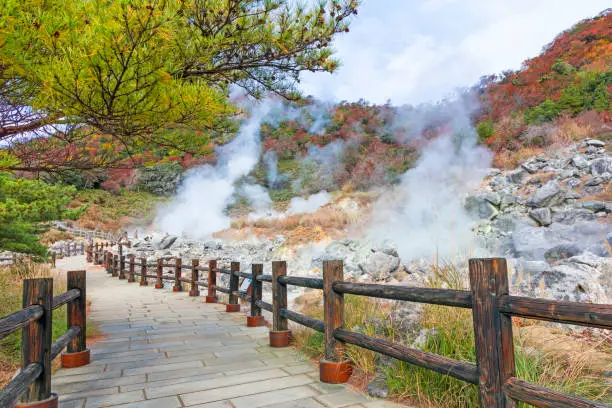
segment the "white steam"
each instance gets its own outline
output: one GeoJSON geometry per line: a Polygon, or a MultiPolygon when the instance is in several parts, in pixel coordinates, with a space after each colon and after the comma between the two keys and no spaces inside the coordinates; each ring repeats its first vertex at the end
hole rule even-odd
{"type": "Polygon", "coordinates": [[[431,141],[422,151],[416,166],[401,176],[400,184],[384,195],[374,204],[372,222],[369,234],[374,241],[380,243],[386,240],[394,241],[402,259],[407,260],[418,258],[438,256],[448,258],[462,255],[471,248],[473,236],[472,229],[474,221],[463,208],[463,199],[470,192],[474,190],[486,175],[491,163],[492,156],[490,151],[476,144],[476,134],[470,126],[467,116],[461,114],[461,109],[448,111],[452,115],[451,130],[431,141]]]}
{"type": "Polygon", "coordinates": [[[326,191],[322,191],[305,198],[295,197],[291,200],[290,205],[287,211],[288,214],[307,213],[312,213],[317,211],[317,210],[331,201],[331,195],[326,191]]]}
{"type": "Polygon", "coordinates": [[[206,165],[189,171],[181,185],[174,200],[159,212],[155,222],[158,229],[173,234],[182,234],[198,239],[210,237],[211,233],[230,227],[230,220],[224,210],[231,201],[235,191],[234,183],[240,178],[249,174],[259,161],[260,153],[260,126],[265,117],[276,105],[273,101],[268,100],[255,106],[250,116],[242,125],[237,136],[229,143],[217,149],[217,166],[206,165]]]}

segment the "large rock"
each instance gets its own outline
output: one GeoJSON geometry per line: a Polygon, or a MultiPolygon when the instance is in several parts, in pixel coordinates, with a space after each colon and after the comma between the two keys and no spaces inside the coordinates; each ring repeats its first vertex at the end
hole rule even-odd
{"type": "Polygon", "coordinates": [[[564,197],[563,191],[557,181],[551,180],[538,189],[536,191],[531,197],[527,200],[526,205],[530,207],[544,207],[554,205],[559,203],[563,201],[564,197]]]}
{"type": "Polygon", "coordinates": [[[372,278],[372,280],[377,281],[388,279],[394,271],[396,271],[400,263],[400,259],[398,257],[387,254],[383,252],[374,252],[366,259],[368,260],[358,265],[364,273],[372,278]]]}
{"type": "Polygon", "coordinates": [[[552,215],[552,221],[565,224],[573,224],[579,221],[590,221],[595,219],[596,215],[591,211],[587,209],[583,208],[569,207],[558,209],[555,209],[552,215]]]}
{"type": "Polygon", "coordinates": [[[577,255],[583,251],[576,245],[568,244],[563,244],[552,248],[548,250],[544,253],[544,257],[548,263],[555,263],[561,260],[570,258],[577,255]]]}
{"type": "Polygon", "coordinates": [[[529,214],[539,225],[544,226],[549,226],[552,222],[552,216],[550,208],[535,208],[537,209],[529,210],[529,214]]]}
{"type": "Polygon", "coordinates": [[[612,160],[607,157],[603,157],[595,159],[591,162],[590,168],[592,176],[603,176],[607,173],[612,173],[612,160]]]}
{"type": "Polygon", "coordinates": [[[482,196],[469,196],[465,198],[464,207],[467,212],[476,218],[481,219],[492,219],[498,214],[498,210],[488,201],[484,195],[482,196]]]}

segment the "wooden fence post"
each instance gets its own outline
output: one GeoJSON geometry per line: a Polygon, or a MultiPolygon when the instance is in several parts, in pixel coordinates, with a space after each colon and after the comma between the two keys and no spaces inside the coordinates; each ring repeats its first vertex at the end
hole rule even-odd
{"type": "Polygon", "coordinates": [[[210,260],[208,266],[208,274],[207,291],[207,295],[205,299],[206,303],[217,303],[216,290],[216,276],[217,260],[210,260]]]}
{"type": "Polygon", "coordinates": [[[125,257],[124,255],[120,255],[119,275],[119,279],[122,280],[126,279],[125,270],[125,257]]]}
{"type": "Polygon", "coordinates": [[[183,290],[181,281],[182,273],[181,269],[182,267],[182,258],[176,256],[175,261],[175,282],[173,288],[173,292],[180,292],[183,290]]]}
{"type": "Polygon", "coordinates": [[[270,345],[272,347],[287,347],[290,343],[291,332],[288,328],[288,320],[282,316],[280,311],[287,308],[287,285],[282,283],[278,280],[280,276],[286,276],[287,269],[287,265],[285,261],[272,261],[272,284],[273,306],[273,320],[272,329],[269,333],[270,345]]]}
{"type": "Polygon", "coordinates": [[[78,289],[81,295],[76,299],[71,301],[67,304],[67,310],[68,328],[75,327],[79,327],[79,333],[67,346],[67,351],[61,354],[62,367],[67,368],[79,367],[90,363],[90,351],[87,347],[86,340],[86,319],[87,315],[86,310],[87,305],[86,296],[86,271],[83,270],[79,271],[69,271],[67,275],[67,290],[78,289]]]}
{"type": "Polygon", "coordinates": [[[118,255],[114,254],[116,255],[113,255],[113,268],[112,277],[117,277],[119,276],[118,267],[119,266],[118,255]]]}
{"type": "Polygon", "coordinates": [[[148,285],[147,274],[147,260],[144,256],[141,259],[141,273],[140,286],[146,286],[148,285]]]}
{"type": "Polygon", "coordinates": [[[90,245],[88,245],[87,250],[86,262],[88,263],[92,263],[93,261],[93,253],[92,246],[90,245]]]}
{"type": "Polygon", "coordinates": [[[229,297],[229,301],[226,307],[226,312],[240,312],[240,305],[238,302],[238,296],[233,293],[239,291],[239,277],[233,273],[240,271],[240,262],[231,262],[230,272],[229,289],[230,290],[229,297]]]}
{"type": "Polygon", "coordinates": [[[51,394],[51,361],[52,329],[53,278],[41,278],[37,279],[24,279],[23,284],[23,308],[36,304],[41,305],[44,314],[37,320],[22,329],[22,350],[21,369],[24,370],[30,363],[37,363],[41,365],[43,371],[40,375],[20,398],[22,403],[40,402],[42,407],[57,406],[57,395],[51,394]]]}
{"type": "Polygon", "coordinates": [[[130,254],[128,264],[129,262],[129,272],[128,283],[132,283],[136,281],[135,276],[135,259],[134,255],[131,255],[130,254]]]}
{"type": "Polygon", "coordinates": [[[515,376],[515,363],[511,317],[501,314],[498,309],[498,297],[509,294],[506,259],[502,258],[491,259],[469,259],[469,266],[470,283],[473,302],[473,324],[475,335],[476,354],[477,364],[479,368],[479,387],[480,403],[482,407],[493,408],[516,408],[517,403],[504,395],[503,387],[507,380],[515,376]]]}
{"type": "Polygon", "coordinates": [[[189,296],[195,297],[200,295],[198,280],[199,280],[199,272],[197,268],[199,267],[199,260],[197,259],[192,259],[192,264],[191,283],[191,287],[189,292],[189,296]]]}
{"type": "Polygon", "coordinates": [[[105,260],[106,272],[108,273],[112,273],[112,254],[108,251],[106,251],[105,254],[105,260]]]}
{"type": "Polygon", "coordinates": [[[262,301],[262,282],[256,278],[263,274],[263,264],[252,264],[252,271],[251,294],[251,311],[250,316],[247,316],[247,327],[257,327],[265,325],[265,321],[264,316],[262,316],[261,308],[257,305],[257,301],[262,301]]]}
{"type": "Polygon", "coordinates": [[[155,289],[163,289],[163,259],[158,257],[157,262],[157,269],[156,271],[157,277],[155,285],[155,289]]]}
{"type": "Polygon", "coordinates": [[[52,267],[56,268],[56,253],[54,251],[51,253],[52,259],[52,267]]]}
{"type": "Polygon", "coordinates": [[[80,245],[80,254],[83,255],[84,255],[85,246],[84,242],[81,242],[80,245]]]}
{"type": "Polygon", "coordinates": [[[324,358],[320,360],[320,381],[328,383],[346,383],[352,374],[352,367],[349,361],[345,360],[344,349],[344,343],[338,340],[334,336],[334,331],[338,328],[343,328],[344,322],[344,307],[343,294],[335,292],[332,285],[336,281],[343,281],[343,265],[342,261],[334,260],[323,261],[323,281],[324,303],[325,345],[325,354],[324,358]]]}

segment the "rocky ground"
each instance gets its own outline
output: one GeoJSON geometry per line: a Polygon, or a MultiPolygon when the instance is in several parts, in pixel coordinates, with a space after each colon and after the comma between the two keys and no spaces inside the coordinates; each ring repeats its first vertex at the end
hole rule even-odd
{"type": "MultiPolygon", "coordinates": [[[[502,172],[493,168],[478,191],[464,200],[464,208],[475,218],[474,233],[483,254],[507,257],[512,267],[512,292],[523,295],[547,297],[560,300],[585,301],[609,304],[612,299],[612,261],[609,256],[612,240],[610,221],[612,208],[610,186],[612,175],[612,155],[606,151],[605,144],[597,140],[587,140],[581,144],[532,158],[515,170],[502,172]]],[[[297,275],[320,275],[321,261],[327,259],[343,259],[347,279],[358,281],[380,281],[398,284],[421,285],[430,277],[432,269],[430,259],[401,259],[391,242],[378,247],[363,239],[352,238],[295,246],[287,246],[283,237],[234,241],[216,240],[200,242],[174,236],[153,234],[135,241],[127,253],[148,257],[152,261],[158,257],[182,257],[186,260],[196,258],[203,260],[216,259],[223,263],[239,260],[245,269],[252,263],[264,263],[265,273],[269,273],[270,260],[287,259],[289,273],[297,275]]],[[[457,269],[465,272],[465,261],[457,260],[457,269]]],[[[294,297],[302,293],[301,289],[295,287],[294,297]]]]}

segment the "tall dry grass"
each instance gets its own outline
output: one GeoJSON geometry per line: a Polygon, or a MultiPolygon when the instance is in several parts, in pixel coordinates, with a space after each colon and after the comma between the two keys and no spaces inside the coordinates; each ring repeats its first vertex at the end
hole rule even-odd
{"type": "MultiPolygon", "coordinates": [[[[475,362],[475,347],[471,310],[433,305],[422,305],[419,321],[420,331],[407,330],[404,322],[396,318],[401,310],[399,303],[354,296],[345,296],[345,328],[372,336],[384,338],[429,352],[464,361],[475,362]]],[[[577,341],[577,352],[570,357],[558,355],[553,348],[547,349],[531,342],[521,329],[524,322],[517,321],[514,328],[517,377],[551,389],[574,394],[605,403],[612,402],[610,382],[604,378],[603,373],[594,368],[586,357],[593,350],[608,355],[612,351],[608,340],[586,342],[573,338],[564,338],[568,341],[577,341]]],[[[346,349],[346,355],[358,368],[366,373],[372,373],[378,369],[384,370],[390,390],[394,399],[408,402],[419,407],[468,408],[479,406],[477,387],[459,380],[399,361],[380,366],[382,360],[378,354],[349,344],[346,349]]],[[[451,263],[433,265],[426,285],[430,287],[457,289],[468,289],[466,272],[451,263]]],[[[324,351],[324,339],[322,334],[308,329],[294,328],[296,345],[312,356],[321,356],[324,351]]],[[[322,319],[323,310],[320,302],[310,302],[302,312],[314,317],[322,319]]],[[[539,324],[531,320],[529,324],[539,324]]]]}
{"type": "MultiPolygon", "coordinates": [[[[22,283],[24,279],[47,278],[54,277],[53,293],[57,294],[65,292],[67,288],[65,278],[53,274],[47,264],[37,263],[27,258],[18,258],[15,264],[6,266],[0,267],[0,317],[16,312],[22,308],[22,283]]],[[[21,331],[18,331],[0,341],[0,389],[6,385],[18,367],[20,359],[21,341],[21,331]]],[[[54,341],[67,330],[66,305],[53,311],[52,341],[54,341]]],[[[97,326],[88,323],[87,331],[89,337],[97,332],[97,326]]]]}

